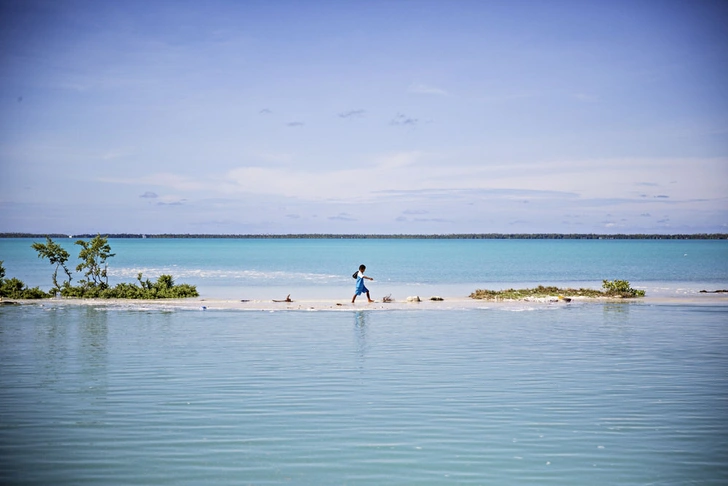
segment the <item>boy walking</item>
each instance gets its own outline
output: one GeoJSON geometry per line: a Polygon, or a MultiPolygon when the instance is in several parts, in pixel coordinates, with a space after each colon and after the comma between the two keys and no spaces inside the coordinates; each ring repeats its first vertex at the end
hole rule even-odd
{"type": "Polygon", "coordinates": [[[361,294],[365,293],[367,297],[369,303],[375,302],[370,297],[369,291],[364,284],[364,280],[367,279],[373,281],[373,278],[364,275],[365,269],[366,271],[366,266],[362,264],[359,267],[359,271],[355,274],[356,278],[356,283],[355,294],[352,299],[352,303],[355,303],[356,298],[361,294]]]}

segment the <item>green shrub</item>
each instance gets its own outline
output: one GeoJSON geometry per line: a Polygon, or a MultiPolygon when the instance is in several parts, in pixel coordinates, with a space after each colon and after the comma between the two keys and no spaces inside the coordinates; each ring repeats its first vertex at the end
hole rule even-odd
{"type": "Polygon", "coordinates": [[[629,282],[625,280],[603,280],[603,284],[602,286],[605,291],[606,295],[611,296],[627,298],[636,297],[644,297],[646,291],[631,288],[629,282]]]}
{"type": "Polygon", "coordinates": [[[0,295],[16,298],[41,298],[28,296],[32,295],[53,296],[55,292],[60,291],[60,295],[67,298],[140,299],[185,298],[199,296],[196,287],[188,284],[175,285],[172,275],[161,275],[155,283],[143,278],[141,272],[137,276],[138,284],[120,283],[113,287],[108,285],[107,260],[115,255],[111,251],[107,238],[99,235],[87,242],[80,240],[75,243],[83,248],[79,253],[79,258],[83,261],[75,269],[79,272],[84,271],[84,277],[76,287],[71,285],[72,276],[65,265],[69,255],[64,249],[47,237],[47,243],[35,243],[31,246],[37,251],[40,258],[46,258],[56,267],[52,277],[54,288],[47,295],[39,289],[26,289],[23,283],[16,279],[3,282],[4,272],[0,261],[0,284],[7,282],[8,289],[0,286],[0,295]],[[59,285],[57,274],[59,267],[68,275],[68,280],[59,285]],[[17,297],[22,294],[29,297],[17,297]]]}
{"type": "Polygon", "coordinates": [[[526,289],[490,290],[484,289],[479,289],[470,294],[470,298],[488,300],[521,300],[529,298],[580,297],[594,298],[605,297],[616,297],[625,298],[644,297],[645,293],[643,290],[636,290],[631,288],[628,281],[620,280],[611,281],[603,280],[603,290],[587,289],[558,288],[554,286],[546,286],[540,285],[536,288],[526,289]]]}
{"type": "Polygon", "coordinates": [[[80,286],[73,286],[66,284],[61,289],[62,297],[77,298],[127,299],[144,299],[149,300],[167,298],[186,298],[199,296],[195,286],[187,284],[175,285],[171,275],[161,275],[156,282],[142,279],[142,273],[137,278],[139,284],[127,283],[120,283],[112,287],[88,285],[80,286]]]}
{"type": "Polygon", "coordinates": [[[49,296],[49,295],[37,287],[32,288],[28,288],[25,283],[18,279],[17,278],[5,279],[5,270],[3,265],[3,261],[0,261],[0,297],[16,299],[41,299],[49,296]]]}
{"type": "Polygon", "coordinates": [[[38,286],[31,288],[25,288],[22,293],[20,298],[25,299],[42,299],[52,297],[52,293],[47,293],[42,290],[38,286]]]}
{"type": "Polygon", "coordinates": [[[39,299],[48,297],[50,296],[39,288],[40,287],[29,288],[20,280],[16,278],[12,278],[10,279],[4,279],[0,281],[0,297],[15,299],[39,299]]]}

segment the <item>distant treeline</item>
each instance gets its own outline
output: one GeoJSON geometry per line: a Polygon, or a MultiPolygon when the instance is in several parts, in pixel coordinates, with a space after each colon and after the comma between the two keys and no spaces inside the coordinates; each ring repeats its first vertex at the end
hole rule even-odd
{"type": "MultiPolygon", "coordinates": [[[[458,234],[138,234],[122,233],[120,234],[104,234],[109,238],[122,238],[179,239],[183,238],[192,239],[338,239],[493,239],[498,240],[521,239],[546,239],[553,240],[557,239],[614,240],[716,240],[728,239],[728,234],[722,233],[706,234],[707,233],[692,234],[571,234],[545,233],[521,234],[511,234],[493,233],[471,234],[462,233],[458,234]]],[[[94,238],[97,234],[77,234],[73,235],[63,234],[0,233],[0,238],[43,238],[47,236],[53,238],[75,238],[79,239],[94,238]]]]}

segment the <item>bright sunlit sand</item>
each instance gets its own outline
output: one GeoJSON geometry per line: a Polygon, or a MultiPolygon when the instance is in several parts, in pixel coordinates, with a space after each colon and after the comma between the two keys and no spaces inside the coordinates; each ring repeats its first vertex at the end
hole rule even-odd
{"type": "Polygon", "coordinates": [[[368,303],[364,300],[352,304],[347,298],[337,299],[296,299],[293,295],[290,302],[276,302],[272,299],[259,299],[247,300],[207,298],[143,300],[119,299],[88,299],[4,300],[5,304],[15,303],[27,305],[50,306],[61,306],[68,305],[151,309],[220,310],[263,311],[347,311],[428,310],[437,311],[462,310],[497,307],[512,307],[516,308],[578,305],[614,303],[636,305],[669,305],[678,304],[709,305],[728,305],[728,294],[722,293],[699,294],[622,299],[616,298],[597,298],[575,297],[568,301],[555,298],[528,298],[520,300],[482,300],[465,297],[439,297],[444,300],[430,300],[430,297],[421,297],[419,302],[407,302],[407,297],[397,298],[390,302],[383,302],[381,298],[372,303],[368,303]]]}

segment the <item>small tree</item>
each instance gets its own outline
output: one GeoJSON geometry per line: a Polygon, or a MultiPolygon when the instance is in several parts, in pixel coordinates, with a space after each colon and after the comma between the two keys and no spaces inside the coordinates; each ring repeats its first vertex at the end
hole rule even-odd
{"type": "Polygon", "coordinates": [[[108,278],[107,273],[108,265],[105,260],[116,255],[111,253],[107,238],[98,235],[88,242],[81,240],[76,241],[75,244],[79,245],[83,248],[79,253],[79,259],[83,260],[75,269],[80,272],[84,271],[85,280],[79,282],[85,286],[98,287],[102,289],[108,288],[108,278]]]}
{"type": "Polygon", "coordinates": [[[69,253],[58,244],[52,241],[50,237],[46,237],[46,243],[33,243],[32,248],[38,252],[38,258],[47,258],[55,268],[52,279],[55,290],[60,290],[61,288],[57,280],[57,276],[59,268],[62,268],[68,277],[67,283],[70,284],[72,277],[71,273],[65,265],[69,257],[69,253]]]}

